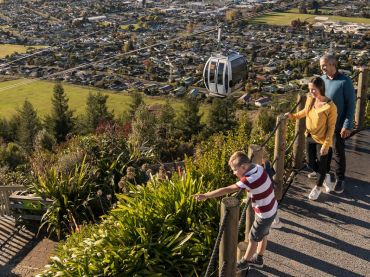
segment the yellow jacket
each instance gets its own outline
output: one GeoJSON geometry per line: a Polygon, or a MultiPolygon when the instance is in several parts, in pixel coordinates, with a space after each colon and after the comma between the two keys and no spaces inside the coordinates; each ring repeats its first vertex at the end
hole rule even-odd
{"type": "Polygon", "coordinates": [[[333,145],[333,138],[337,117],[337,109],[333,101],[329,101],[319,108],[317,109],[312,105],[315,98],[309,95],[308,94],[306,103],[304,109],[292,115],[294,119],[300,119],[306,117],[306,135],[311,134],[312,138],[317,142],[323,145],[327,149],[333,145]],[[312,106],[312,108],[309,107],[312,106]]]}

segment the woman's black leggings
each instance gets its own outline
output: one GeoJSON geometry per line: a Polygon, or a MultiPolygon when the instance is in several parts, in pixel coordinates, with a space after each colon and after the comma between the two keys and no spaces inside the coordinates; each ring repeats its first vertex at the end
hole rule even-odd
{"type": "Polygon", "coordinates": [[[326,174],[327,172],[328,174],[328,154],[327,154],[323,156],[320,155],[320,150],[322,146],[322,144],[318,143],[310,136],[306,138],[306,149],[308,166],[314,171],[318,173],[318,176],[316,186],[321,187],[325,178],[326,174]]]}

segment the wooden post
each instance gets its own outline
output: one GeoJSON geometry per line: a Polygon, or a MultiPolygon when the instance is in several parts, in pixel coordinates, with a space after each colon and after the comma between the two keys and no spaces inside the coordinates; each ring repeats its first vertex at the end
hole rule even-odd
{"type": "Polygon", "coordinates": [[[228,215],[223,235],[221,240],[219,254],[219,276],[228,276],[233,277],[236,273],[236,260],[238,237],[238,230],[239,208],[239,200],[234,197],[226,197],[222,199],[221,210],[221,220],[222,220],[227,209],[228,211],[228,215]],[[225,269],[223,267],[225,262],[225,269]]]}
{"type": "Polygon", "coordinates": [[[360,69],[358,81],[357,95],[356,100],[355,121],[355,128],[359,128],[364,127],[365,109],[367,97],[367,92],[369,84],[369,69],[365,67],[361,67],[360,69]]]}
{"type": "Polygon", "coordinates": [[[274,162],[275,160],[274,169],[276,173],[273,178],[276,185],[275,189],[276,199],[279,200],[281,199],[283,190],[284,165],[284,161],[286,149],[286,133],[287,125],[286,127],[287,118],[283,115],[278,115],[276,124],[280,124],[276,132],[275,137],[274,162]]]}
{"type": "MultiPolygon", "coordinates": [[[[293,145],[293,168],[298,169],[300,169],[303,165],[304,156],[305,142],[305,135],[304,135],[306,127],[305,124],[305,118],[296,120],[295,129],[295,136],[298,136],[297,137],[293,145]]],[[[297,102],[301,101],[297,108],[297,112],[303,109],[305,105],[306,99],[306,95],[298,95],[298,97],[297,102]]]]}

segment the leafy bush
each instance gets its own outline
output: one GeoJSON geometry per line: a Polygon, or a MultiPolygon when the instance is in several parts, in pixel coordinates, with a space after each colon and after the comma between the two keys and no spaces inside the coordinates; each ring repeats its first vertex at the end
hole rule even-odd
{"type": "Polygon", "coordinates": [[[34,181],[34,179],[33,175],[28,172],[18,171],[9,170],[9,168],[7,167],[0,167],[0,186],[7,186],[11,185],[24,186],[26,187],[31,185],[34,181]]]}
{"type": "Polygon", "coordinates": [[[251,126],[246,117],[241,117],[239,120],[239,127],[234,132],[230,131],[226,134],[217,134],[212,136],[206,141],[197,146],[197,148],[194,160],[194,164],[188,162],[187,166],[204,177],[207,182],[211,182],[215,188],[221,187],[230,184],[236,180],[232,173],[228,165],[228,161],[233,152],[241,150],[247,152],[250,139],[251,126]]]}
{"type": "Polygon", "coordinates": [[[0,144],[0,165],[8,166],[9,168],[14,170],[18,167],[23,166],[25,166],[28,161],[28,157],[27,154],[21,146],[15,143],[10,143],[6,146],[1,146],[0,144]]]}
{"type": "Polygon", "coordinates": [[[37,151],[43,150],[47,150],[51,151],[53,147],[56,143],[56,139],[49,133],[44,129],[42,129],[42,130],[38,132],[35,138],[34,145],[35,150],[39,150],[37,151]]]}
{"type": "Polygon", "coordinates": [[[75,171],[67,176],[59,172],[54,168],[50,169],[45,176],[39,176],[38,181],[33,184],[32,189],[35,193],[45,198],[49,198],[53,200],[52,204],[48,208],[42,218],[42,222],[40,229],[47,225],[47,231],[52,234],[56,234],[58,238],[65,234],[67,230],[79,228],[77,227],[85,221],[90,221],[94,216],[89,207],[89,203],[94,197],[94,190],[95,183],[92,182],[89,172],[84,160],[81,165],[75,167],[75,171]]]}
{"type": "Polygon", "coordinates": [[[52,258],[53,262],[40,276],[197,276],[205,270],[218,228],[218,206],[216,201],[196,202],[191,195],[200,191],[211,189],[201,178],[197,178],[188,173],[184,178],[176,178],[172,181],[154,181],[145,187],[137,186],[130,186],[130,195],[119,195],[120,203],[109,214],[98,228],[88,226],[87,235],[84,239],[78,234],[72,235],[61,249],[57,257],[52,258]]]}

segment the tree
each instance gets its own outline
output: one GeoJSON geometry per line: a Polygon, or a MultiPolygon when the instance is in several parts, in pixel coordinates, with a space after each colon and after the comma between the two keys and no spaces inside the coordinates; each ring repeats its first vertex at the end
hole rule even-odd
{"type": "Polygon", "coordinates": [[[131,126],[132,130],[129,136],[128,140],[130,144],[134,146],[135,149],[140,151],[148,149],[154,149],[156,145],[157,140],[156,129],[156,119],[145,104],[141,104],[136,110],[133,121],[131,126]]]}
{"type": "Polygon", "coordinates": [[[225,16],[227,22],[231,22],[237,19],[241,15],[239,11],[235,9],[231,9],[233,10],[227,10],[225,16]]]}
{"type": "Polygon", "coordinates": [[[299,7],[299,13],[303,14],[307,14],[307,9],[305,3],[304,2],[300,4],[299,7]]]}
{"type": "Polygon", "coordinates": [[[145,69],[147,73],[153,73],[153,67],[152,63],[150,59],[147,59],[143,61],[143,64],[145,69]]]}
{"type": "Polygon", "coordinates": [[[177,123],[179,130],[181,130],[183,138],[186,140],[190,140],[192,136],[192,135],[199,134],[203,128],[203,126],[201,123],[201,116],[199,113],[199,103],[196,99],[188,98],[185,101],[183,109],[180,112],[178,123],[177,123]]]}
{"type": "Polygon", "coordinates": [[[18,111],[19,119],[18,139],[19,143],[26,151],[31,152],[33,148],[33,144],[37,133],[40,129],[41,124],[36,112],[32,104],[27,100],[25,100],[22,108],[18,111]]]}
{"type": "Polygon", "coordinates": [[[295,20],[292,20],[291,22],[291,26],[294,28],[300,28],[302,24],[302,23],[299,18],[295,20]]]}
{"type": "Polygon", "coordinates": [[[127,41],[126,41],[122,47],[122,51],[125,53],[126,53],[134,49],[133,41],[130,39],[127,41]]]}
{"type": "Polygon", "coordinates": [[[56,83],[54,87],[54,91],[52,99],[52,115],[46,118],[46,122],[54,135],[58,143],[66,140],[66,136],[74,130],[75,123],[75,119],[73,116],[73,111],[69,109],[68,103],[69,99],[67,98],[63,88],[60,83],[56,83]]]}
{"type": "Polygon", "coordinates": [[[210,108],[207,123],[207,128],[210,133],[224,132],[233,128],[236,126],[235,115],[235,106],[230,99],[221,99],[218,98],[214,99],[210,108]]]}
{"type": "Polygon", "coordinates": [[[10,142],[14,136],[12,136],[11,131],[10,124],[7,119],[3,118],[0,118],[0,141],[10,142]]]}
{"type": "Polygon", "coordinates": [[[318,10],[320,6],[319,5],[318,1],[314,0],[312,3],[312,8],[316,11],[313,13],[318,14],[318,10]]]}
{"type": "Polygon", "coordinates": [[[17,168],[19,166],[23,165],[27,163],[27,155],[23,148],[19,145],[15,143],[10,143],[5,147],[0,146],[0,165],[8,166],[9,168],[13,170],[17,168]]]}
{"type": "Polygon", "coordinates": [[[170,104],[168,100],[162,107],[160,114],[158,118],[157,131],[157,136],[158,140],[157,147],[161,162],[162,161],[172,161],[176,159],[176,154],[179,144],[179,140],[175,139],[176,134],[175,125],[175,118],[176,114],[174,108],[170,104]]]}
{"type": "Polygon", "coordinates": [[[187,24],[186,28],[186,32],[189,34],[193,33],[194,29],[194,24],[191,22],[187,24]]]}
{"type": "Polygon", "coordinates": [[[142,95],[142,94],[136,91],[132,95],[132,103],[130,104],[129,117],[132,118],[134,117],[135,113],[139,106],[140,106],[145,103],[144,102],[142,95]]]}
{"type": "Polygon", "coordinates": [[[272,112],[266,109],[260,109],[253,123],[253,125],[251,133],[251,143],[258,144],[262,142],[265,138],[265,136],[271,132],[274,128],[276,120],[277,119],[273,116],[272,112]]]}
{"type": "Polygon", "coordinates": [[[51,151],[56,142],[55,138],[49,133],[44,129],[42,129],[42,130],[38,132],[35,138],[34,143],[34,148],[36,151],[40,151],[45,149],[51,151]]]}
{"type": "Polygon", "coordinates": [[[94,94],[90,92],[87,99],[86,116],[87,114],[87,125],[90,130],[95,130],[98,125],[101,122],[107,121],[111,121],[114,117],[113,112],[109,112],[107,107],[107,103],[108,95],[103,95],[100,91],[94,94]]]}

